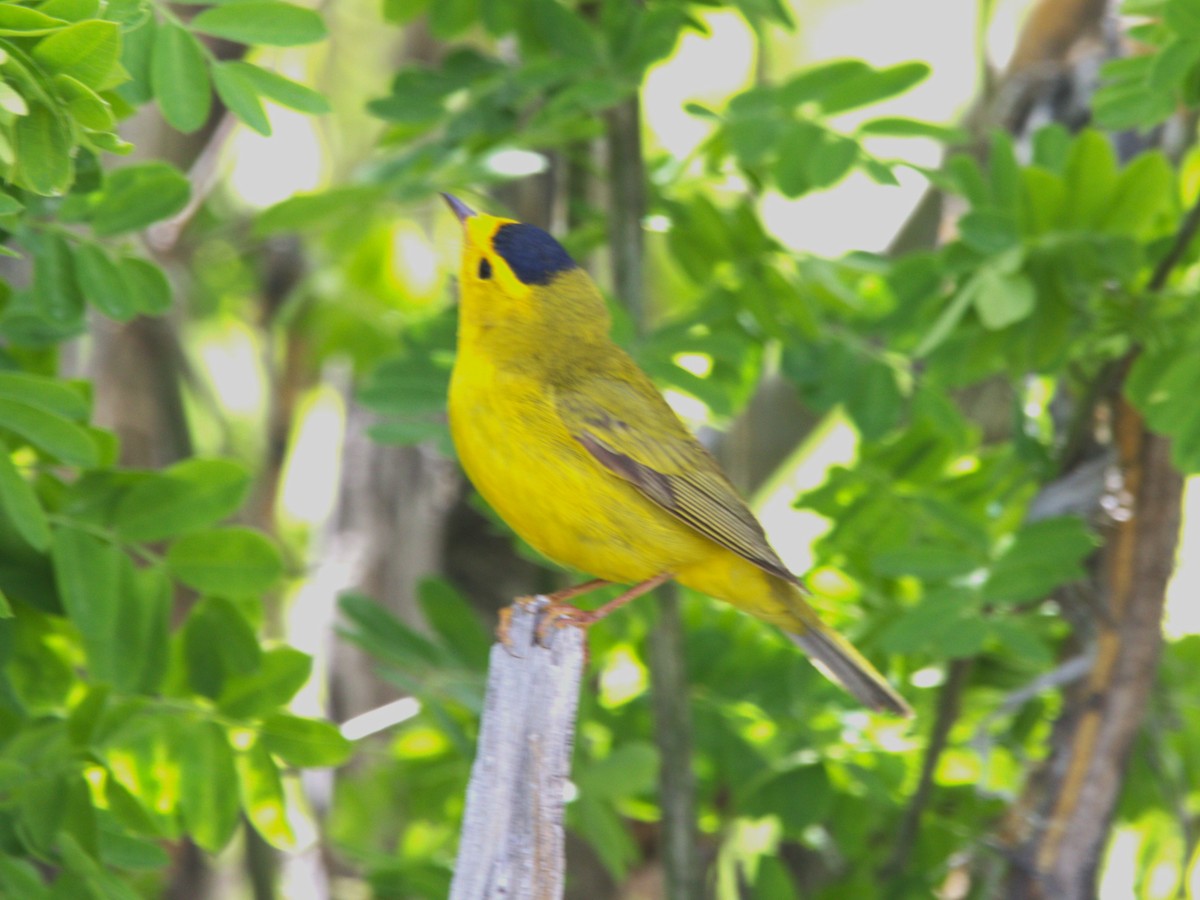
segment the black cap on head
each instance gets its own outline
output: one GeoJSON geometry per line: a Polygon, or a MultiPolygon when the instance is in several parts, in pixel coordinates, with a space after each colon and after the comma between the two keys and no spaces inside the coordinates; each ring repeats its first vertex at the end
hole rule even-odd
{"type": "Polygon", "coordinates": [[[576,264],[561,245],[550,234],[535,226],[522,223],[512,223],[501,226],[496,232],[492,241],[494,251],[503,258],[521,282],[528,285],[547,285],[556,273],[576,268],[576,264]]]}

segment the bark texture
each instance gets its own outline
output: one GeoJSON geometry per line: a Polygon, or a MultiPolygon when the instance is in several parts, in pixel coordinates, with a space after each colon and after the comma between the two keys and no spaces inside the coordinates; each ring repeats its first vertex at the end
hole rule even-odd
{"type": "Polygon", "coordinates": [[[1173,567],[1180,522],[1183,479],[1170,462],[1168,441],[1147,431],[1138,413],[1120,398],[1115,409],[1114,432],[1123,484],[1118,520],[1112,524],[1099,566],[1103,582],[1098,593],[1095,661],[1089,675],[1068,692],[1064,714],[1055,727],[1049,759],[1028,785],[1020,803],[1010,812],[1002,838],[1012,858],[1006,889],[1007,897],[1035,900],[1084,900],[1095,895],[1096,878],[1133,742],[1141,726],[1155,678],[1161,647],[1161,619],[1165,590],[1173,567]]]}
{"type": "Polygon", "coordinates": [[[507,633],[508,646],[498,643],[492,647],[481,731],[468,789],[464,822],[451,890],[450,900],[557,900],[562,897],[565,874],[563,815],[585,652],[585,631],[574,627],[551,627],[540,640],[536,631],[547,601],[540,597],[513,605],[507,633]]]}

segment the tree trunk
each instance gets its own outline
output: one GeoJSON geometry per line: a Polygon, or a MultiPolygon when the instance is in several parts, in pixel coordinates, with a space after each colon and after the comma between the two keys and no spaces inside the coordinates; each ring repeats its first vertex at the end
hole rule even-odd
{"type": "Polygon", "coordinates": [[[1157,669],[1161,646],[1161,616],[1166,586],[1173,568],[1180,522],[1183,479],[1170,462],[1168,441],[1147,431],[1139,415],[1121,398],[1116,403],[1114,430],[1123,482],[1124,508],[1111,528],[1100,562],[1102,580],[1096,606],[1099,621],[1095,660],[1088,677],[1067,694],[1065,712],[1055,727],[1051,755],[1027,786],[1023,799],[1010,812],[1002,838],[1013,858],[1006,887],[1008,897],[1053,900],[1084,900],[1094,896],[1098,870],[1132,744],[1142,722],[1157,669]]]}

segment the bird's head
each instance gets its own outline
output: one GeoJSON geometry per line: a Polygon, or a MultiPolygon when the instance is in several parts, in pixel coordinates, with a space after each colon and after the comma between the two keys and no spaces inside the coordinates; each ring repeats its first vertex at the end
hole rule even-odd
{"type": "Polygon", "coordinates": [[[607,337],[609,318],[606,305],[590,277],[583,271],[556,239],[540,228],[510,219],[477,213],[457,198],[442,194],[463,227],[464,239],[460,273],[461,316],[464,326],[527,332],[532,339],[539,340],[560,336],[577,338],[595,333],[607,337]]]}

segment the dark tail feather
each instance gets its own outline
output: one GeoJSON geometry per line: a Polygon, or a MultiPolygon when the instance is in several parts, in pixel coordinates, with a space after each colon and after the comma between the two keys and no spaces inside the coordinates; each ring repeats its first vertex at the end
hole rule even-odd
{"type": "Polygon", "coordinates": [[[876,711],[884,711],[907,717],[914,715],[912,709],[875,668],[847,641],[835,632],[817,622],[801,634],[787,634],[808,656],[815,666],[830,679],[844,688],[866,706],[876,711]]]}

